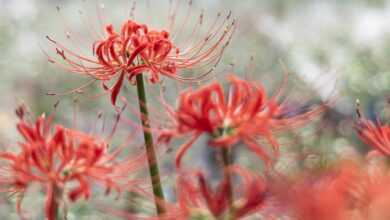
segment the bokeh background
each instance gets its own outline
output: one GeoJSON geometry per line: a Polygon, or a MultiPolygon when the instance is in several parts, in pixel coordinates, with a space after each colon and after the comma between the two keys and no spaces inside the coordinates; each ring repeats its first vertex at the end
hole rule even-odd
{"type": "MultiPolygon", "coordinates": [[[[233,73],[262,82],[272,95],[281,83],[287,68],[290,72],[287,96],[292,104],[299,106],[307,103],[318,103],[336,99],[329,111],[313,124],[293,133],[282,136],[282,157],[277,165],[278,169],[288,172],[293,172],[305,166],[319,166],[332,160],[368,150],[356,139],[353,129],[356,99],[360,100],[363,112],[370,118],[381,117],[385,121],[388,115],[387,98],[390,92],[390,0],[327,0],[271,0],[194,0],[190,10],[192,19],[196,19],[202,9],[210,23],[217,13],[231,11],[239,24],[232,41],[215,73],[217,79],[223,81],[228,73],[233,73]]],[[[66,72],[48,63],[43,51],[53,51],[45,37],[49,35],[65,43],[67,33],[78,33],[81,37],[76,50],[85,52],[90,50],[93,39],[90,29],[99,28],[99,22],[111,22],[118,26],[131,13],[132,1],[54,0],[0,0],[0,143],[3,147],[12,148],[19,138],[15,128],[16,118],[13,110],[21,103],[25,103],[34,115],[53,112],[55,103],[60,100],[56,120],[86,130],[91,130],[99,112],[105,112],[108,122],[116,117],[107,95],[96,97],[102,90],[98,84],[90,87],[82,94],[74,94],[62,96],[47,96],[48,92],[60,93],[81,85],[89,79],[66,72]],[[100,12],[104,15],[102,20],[98,19],[100,12]]],[[[168,0],[148,1],[138,0],[134,12],[136,19],[156,27],[163,27],[167,18],[168,0]]],[[[186,163],[212,171],[217,166],[212,152],[205,149],[206,138],[197,144],[186,159],[186,163]]],[[[109,219],[87,202],[80,202],[71,206],[69,219],[109,219]]],[[[27,197],[24,206],[35,219],[42,219],[41,206],[43,198],[40,192],[37,196],[27,197]]],[[[0,219],[17,219],[13,205],[14,199],[3,196],[0,213],[0,219]]],[[[166,174],[165,179],[166,183],[173,183],[175,179],[169,174],[172,169],[172,154],[166,153],[160,161],[166,174]]],[[[252,162],[249,152],[236,150],[236,161],[250,167],[262,166],[252,162]]],[[[177,84],[166,82],[166,100],[173,104],[178,91],[177,84]]],[[[162,109],[154,95],[159,91],[149,87],[151,99],[157,114],[162,109]]],[[[121,94],[134,101],[135,89],[128,85],[121,94]]],[[[178,14],[178,22],[185,18],[187,10],[185,0],[178,14]]],[[[123,125],[118,133],[119,138],[129,132],[129,126],[123,125]]],[[[182,30],[190,31],[191,25],[182,30]]],[[[108,200],[101,195],[100,200],[108,200]]]]}

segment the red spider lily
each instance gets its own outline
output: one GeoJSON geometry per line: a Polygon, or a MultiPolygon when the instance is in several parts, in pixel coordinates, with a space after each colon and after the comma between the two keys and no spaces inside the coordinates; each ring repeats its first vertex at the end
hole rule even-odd
{"type": "Polygon", "coordinates": [[[364,142],[368,145],[374,148],[370,155],[373,155],[378,153],[383,155],[390,156],[390,125],[381,124],[378,120],[377,122],[373,122],[365,118],[361,113],[359,109],[357,109],[358,119],[355,126],[359,137],[364,142]]]}
{"type": "Polygon", "coordinates": [[[354,196],[353,195],[355,188],[361,180],[361,175],[362,173],[355,164],[345,163],[333,169],[321,174],[316,174],[310,173],[299,176],[294,182],[285,181],[280,185],[274,184],[276,194],[281,204],[287,210],[283,210],[295,219],[304,220],[311,220],[315,219],[322,220],[327,220],[332,219],[336,220],[355,219],[351,217],[353,213],[354,196]]]}
{"type": "Polygon", "coordinates": [[[277,154],[279,146],[277,141],[274,136],[274,132],[287,130],[295,128],[311,120],[325,109],[323,105],[318,107],[292,114],[288,109],[286,103],[278,103],[278,95],[268,98],[262,86],[255,83],[243,80],[232,75],[228,78],[231,85],[226,98],[222,85],[216,82],[196,90],[189,90],[182,93],[179,98],[179,104],[176,110],[167,105],[166,108],[174,123],[173,129],[164,130],[160,136],[160,141],[169,142],[172,137],[188,134],[192,136],[189,141],[181,146],[176,156],[176,164],[179,168],[183,156],[201,134],[206,133],[212,136],[211,145],[217,147],[229,147],[240,141],[242,141],[263,160],[269,164],[270,158],[263,148],[256,140],[259,137],[265,138],[272,146],[275,153],[277,154]]]}
{"type": "Polygon", "coordinates": [[[266,189],[265,182],[263,178],[239,167],[230,167],[229,172],[235,173],[241,180],[241,184],[233,187],[236,190],[236,194],[240,196],[234,200],[233,207],[234,205],[233,212],[230,212],[228,204],[227,191],[230,187],[230,181],[223,179],[213,191],[208,184],[204,174],[199,172],[194,175],[179,175],[177,183],[177,192],[178,196],[176,204],[167,205],[167,213],[160,217],[160,218],[168,220],[177,219],[181,220],[194,219],[221,219],[228,216],[232,219],[241,219],[249,216],[261,210],[265,203],[266,195],[266,189]]]}
{"type": "Polygon", "coordinates": [[[368,172],[366,172],[364,177],[356,187],[354,187],[354,194],[356,201],[356,209],[360,212],[358,212],[360,219],[369,220],[384,220],[390,218],[390,212],[388,208],[388,205],[390,201],[390,192],[389,188],[390,184],[390,178],[388,166],[384,164],[370,163],[368,166],[368,172]]]}
{"type": "MultiPolygon", "coordinates": [[[[52,129],[52,117],[46,118],[44,114],[38,118],[35,123],[31,123],[25,120],[23,112],[19,110],[17,112],[20,120],[17,126],[19,132],[24,140],[19,143],[20,150],[18,153],[6,152],[1,152],[0,155],[2,166],[0,177],[0,181],[3,191],[18,194],[22,197],[27,188],[34,183],[40,183],[46,192],[46,197],[45,212],[47,219],[52,220],[56,218],[56,213],[60,200],[61,202],[63,192],[68,192],[67,196],[71,201],[75,201],[83,197],[87,199],[91,196],[91,184],[97,184],[105,187],[107,194],[113,189],[119,193],[129,183],[128,176],[138,169],[141,161],[137,161],[127,158],[120,162],[116,159],[121,150],[119,149],[111,153],[108,152],[108,146],[105,141],[97,137],[76,130],[65,128],[61,125],[57,125],[52,129]],[[77,186],[67,189],[65,185],[78,182],[77,186]]],[[[18,212],[21,214],[21,205],[22,199],[19,199],[17,203],[18,212]]]]}
{"type": "MultiPolygon", "coordinates": [[[[160,74],[181,81],[187,81],[191,82],[198,81],[205,77],[212,72],[215,66],[219,61],[223,52],[229,43],[233,32],[235,28],[235,22],[231,20],[230,12],[225,21],[220,25],[216,22],[209,30],[204,39],[191,42],[183,48],[179,48],[171,37],[169,32],[164,30],[160,31],[150,29],[144,24],[140,24],[132,20],[128,20],[124,21],[118,33],[112,24],[105,25],[105,38],[91,43],[93,50],[92,56],[85,56],[73,51],[60,43],[47,36],[48,40],[54,45],[56,52],[63,61],[59,61],[48,55],[49,61],[58,65],[68,71],[90,76],[103,82],[103,87],[111,92],[111,100],[114,105],[126,77],[130,82],[134,82],[134,77],[143,73],[150,73],[150,82],[155,83],[160,81],[160,74]],[[207,65],[206,71],[194,77],[186,77],[178,73],[178,70],[199,68],[204,70],[207,65]],[[114,85],[110,88],[105,83],[112,80],[116,78],[114,85]]],[[[203,22],[203,15],[202,14],[200,20],[200,26],[203,22]]]]}

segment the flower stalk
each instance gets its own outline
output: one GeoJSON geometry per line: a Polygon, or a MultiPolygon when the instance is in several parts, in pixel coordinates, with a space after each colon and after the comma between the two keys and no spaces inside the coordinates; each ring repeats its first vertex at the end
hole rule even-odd
{"type": "Polygon", "coordinates": [[[46,204],[46,215],[48,220],[59,220],[61,219],[60,214],[60,205],[59,203],[62,198],[62,190],[58,187],[56,183],[48,183],[50,184],[48,187],[49,193],[48,191],[49,196],[47,197],[46,204]]]}
{"type": "Polygon", "coordinates": [[[141,121],[143,128],[144,138],[147,155],[150,176],[152,184],[153,189],[153,193],[155,197],[155,204],[157,211],[159,215],[165,212],[164,204],[163,206],[162,202],[164,201],[164,196],[161,181],[159,170],[158,162],[156,156],[153,140],[152,134],[150,130],[150,123],[146,97],[144,81],[142,73],[136,76],[137,90],[138,98],[139,102],[139,106],[141,114],[141,121]]]}
{"type": "Polygon", "coordinates": [[[231,175],[229,171],[229,168],[231,164],[231,157],[229,149],[225,147],[224,146],[221,150],[221,153],[224,171],[224,179],[229,182],[228,183],[227,195],[229,211],[228,216],[233,216],[234,214],[233,195],[232,182],[231,175]]]}

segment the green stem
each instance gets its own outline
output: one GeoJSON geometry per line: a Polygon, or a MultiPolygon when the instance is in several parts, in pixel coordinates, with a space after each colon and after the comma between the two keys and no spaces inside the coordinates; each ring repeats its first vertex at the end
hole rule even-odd
{"type": "Polygon", "coordinates": [[[50,187],[50,191],[46,199],[46,208],[45,206],[46,212],[46,219],[51,220],[59,220],[61,219],[60,212],[60,204],[59,204],[62,199],[62,189],[59,188],[56,184],[57,183],[51,183],[50,187]]]}
{"type": "Polygon", "coordinates": [[[144,82],[142,74],[138,74],[136,77],[138,98],[139,102],[139,106],[141,114],[141,120],[143,128],[144,138],[149,168],[149,172],[152,184],[153,189],[153,193],[155,197],[155,204],[157,211],[159,215],[165,212],[165,209],[163,204],[164,200],[164,196],[161,182],[160,178],[158,162],[156,156],[153,140],[152,134],[150,130],[150,124],[149,115],[147,107],[147,103],[144,82]]]}
{"type": "Polygon", "coordinates": [[[221,150],[221,154],[224,167],[224,178],[228,181],[229,185],[227,193],[228,204],[229,208],[229,215],[230,217],[234,215],[233,196],[232,182],[231,178],[231,174],[228,170],[228,168],[231,164],[231,160],[230,156],[231,156],[228,148],[224,147],[221,150]]]}

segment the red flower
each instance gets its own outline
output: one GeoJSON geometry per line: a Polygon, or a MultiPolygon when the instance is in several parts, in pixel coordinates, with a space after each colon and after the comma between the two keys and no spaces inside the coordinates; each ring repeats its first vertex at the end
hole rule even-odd
{"type": "Polygon", "coordinates": [[[349,162],[346,162],[321,174],[310,172],[299,176],[293,181],[281,180],[283,181],[280,186],[276,181],[273,185],[276,197],[281,205],[281,210],[278,211],[288,215],[294,219],[305,220],[311,220],[315,219],[322,220],[335,220],[356,219],[352,217],[354,208],[354,195],[356,188],[361,180],[362,174],[359,167],[349,162]]]}
{"type": "Polygon", "coordinates": [[[358,119],[355,126],[358,135],[363,142],[370,146],[374,148],[374,151],[372,151],[371,155],[378,153],[383,155],[390,156],[390,125],[381,124],[378,120],[377,122],[373,122],[365,118],[361,113],[359,109],[357,111],[358,115],[358,119]]]}
{"type": "MultiPolygon", "coordinates": [[[[112,103],[115,104],[117,97],[126,77],[132,83],[136,75],[144,73],[150,73],[150,83],[160,82],[160,74],[181,81],[199,81],[211,72],[219,61],[225,48],[229,43],[233,32],[235,28],[235,21],[230,22],[231,18],[230,12],[225,21],[220,24],[216,23],[212,26],[203,40],[197,40],[186,42],[185,48],[179,48],[170,37],[170,33],[164,30],[160,31],[154,30],[150,30],[146,25],[138,23],[132,20],[128,20],[124,21],[118,33],[111,23],[105,26],[106,37],[91,44],[94,53],[90,57],[81,55],[58,42],[47,36],[48,40],[54,45],[56,52],[63,61],[61,62],[48,55],[49,61],[58,65],[68,71],[91,76],[97,80],[101,80],[104,88],[110,91],[112,103]],[[195,68],[204,72],[194,77],[186,77],[178,73],[178,70],[195,68]],[[117,78],[115,84],[110,88],[105,83],[115,78],[117,78]]],[[[203,15],[201,15],[199,25],[203,24],[203,15]]],[[[200,27],[195,27],[195,32],[200,27]]]]}
{"type": "Polygon", "coordinates": [[[368,171],[361,182],[357,186],[354,190],[354,194],[356,198],[356,207],[361,217],[360,219],[369,220],[384,220],[390,218],[390,212],[388,207],[390,200],[390,178],[388,166],[385,161],[383,164],[373,163],[368,163],[368,171]]]}
{"type": "Polygon", "coordinates": [[[194,219],[222,219],[223,216],[231,216],[227,219],[240,219],[251,215],[258,211],[264,206],[266,197],[266,186],[263,178],[239,167],[230,167],[232,168],[228,171],[238,175],[237,176],[241,180],[240,185],[233,185],[233,189],[235,189],[237,197],[233,202],[234,209],[233,213],[229,213],[229,208],[228,204],[227,191],[230,188],[228,179],[223,179],[214,190],[209,185],[203,173],[198,172],[194,175],[179,175],[177,183],[177,196],[178,196],[176,204],[167,205],[167,213],[161,218],[168,220],[177,219],[181,220],[194,219]]]}
{"type": "Polygon", "coordinates": [[[260,137],[266,139],[272,146],[275,153],[277,153],[279,145],[274,136],[275,132],[291,129],[295,128],[309,121],[324,110],[325,106],[321,106],[307,110],[301,111],[297,113],[289,111],[285,103],[278,103],[278,96],[268,98],[262,86],[252,82],[242,80],[234,76],[230,76],[229,79],[231,86],[226,96],[221,84],[216,82],[195,91],[191,90],[186,91],[180,94],[178,108],[175,110],[166,105],[167,110],[172,119],[174,125],[172,129],[163,130],[160,136],[160,141],[169,142],[173,136],[179,136],[187,134],[191,135],[191,139],[180,147],[176,156],[176,166],[180,167],[181,159],[185,153],[192,145],[201,134],[206,133],[212,136],[211,145],[215,147],[229,147],[240,141],[242,141],[262,159],[266,162],[270,162],[270,157],[256,139],[260,137]]]}
{"type": "MultiPolygon", "coordinates": [[[[6,152],[1,152],[0,157],[2,164],[2,171],[0,175],[0,182],[4,191],[10,192],[22,196],[29,186],[34,183],[40,183],[46,192],[46,200],[45,211],[47,219],[55,219],[59,201],[60,201],[67,184],[74,183],[78,185],[66,190],[71,201],[75,201],[82,197],[86,199],[90,197],[92,184],[98,184],[106,188],[108,194],[112,188],[120,193],[122,187],[126,186],[129,182],[128,178],[138,167],[134,160],[117,161],[117,156],[120,152],[120,149],[112,153],[108,153],[108,146],[106,142],[98,137],[57,125],[52,130],[52,117],[46,118],[44,114],[38,118],[35,123],[31,123],[25,120],[23,110],[17,110],[20,121],[17,125],[18,130],[24,140],[19,143],[20,150],[18,153],[6,152]]],[[[17,202],[18,212],[21,213],[21,199],[17,202]]]]}

